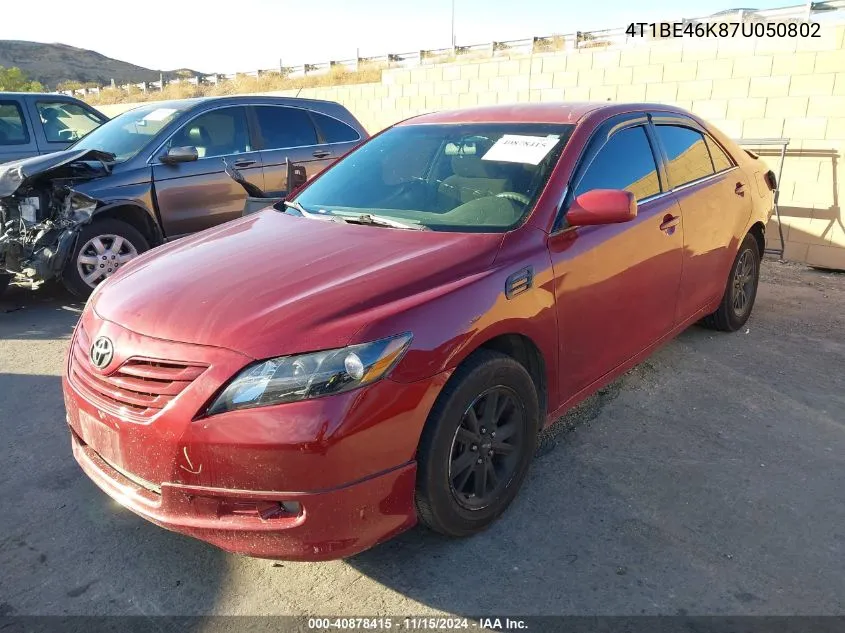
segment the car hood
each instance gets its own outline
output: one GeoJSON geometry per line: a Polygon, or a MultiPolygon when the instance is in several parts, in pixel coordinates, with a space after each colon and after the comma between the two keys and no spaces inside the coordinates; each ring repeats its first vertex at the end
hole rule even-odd
{"type": "Polygon", "coordinates": [[[226,224],[144,254],[103,285],[89,304],[99,316],[139,333],[162,339],[228,348],[257,359],[345,346],[363,326],[403,311],[442,293],[492,265],[503,235],[417,231],[319,221],[268,210],[226,224]]]}
{"type": "Polygon", "coordinates": [[[29,183],[35,178],[75,162],[82,161],[100,161],[105,167],[108,161],[114,159],[112,155],[98,150],[88,149],[70,149],[44,155],[27,158],[0,165],[0,198],[12,195],[19,189],[29,183]]]}

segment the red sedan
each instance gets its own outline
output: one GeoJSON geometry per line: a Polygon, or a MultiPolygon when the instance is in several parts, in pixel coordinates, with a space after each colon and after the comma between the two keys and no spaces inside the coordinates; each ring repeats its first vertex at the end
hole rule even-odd
{"type": "Polygon", "coordinates": [[[63,382],[74,455],[85,472],[108,494],[149,521],[233,551],[260,557],[313,560],[350,556],[419,523],[446,535],[467,536],[488,526],[508,507],[524,481],[541,429],[694,322],[729,332],[742,327],[753,308],[775,181],[765,164],[698,118],[678,108],[644,104],[547,104],[492,107],[425,115],[400,123],[368,141],[276,208],[253,214],[144,254],[94,290],[75,331],[63,382]]]}

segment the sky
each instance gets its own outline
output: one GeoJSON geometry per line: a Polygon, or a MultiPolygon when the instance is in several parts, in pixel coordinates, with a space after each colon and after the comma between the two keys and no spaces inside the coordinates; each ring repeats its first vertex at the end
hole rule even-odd
{"type": "MultiPolygon", "coordinates": [[[[453,0],[211,0],[146,0],[142,3],[115,0],[85,5],[85,9],[68,12],[68,0],[38,0],[36,20],[33,3],[3,1],[0,38],[61,43],[95,50],[105,55],[152,69],[167,70],[185,67],[207,73],[226,73],[275,68],[282,62],[285,66],[371,56],[450,46],[453,0]],[[98,6],[109,9],[98,13],[98,6]]],[[[625,26],[629,23],[702,16],[737,7],[767,8],[800,4],[802,0],[579,0],[455,0],[455,40],[461,45],[625,26]]]]}

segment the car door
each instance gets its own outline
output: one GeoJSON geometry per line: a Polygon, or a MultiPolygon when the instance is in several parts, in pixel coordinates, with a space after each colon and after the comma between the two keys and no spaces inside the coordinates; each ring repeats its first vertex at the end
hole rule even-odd
{"type": "Polygon", "coordinates": [[[684,260],[678,302],[678,320],[687,319],[722,296],[730,266],[752,211],[748,179],[716,141],[689,118],[656,114],[654,120],[657,143],[664,156],[669,184],[680,206],[684,224],[684,260]]]}
{"type": "Polygon", "coordinates": [[[39,151],[26,114],[20,101],[12,99],[0,99],[0,163],[11,161],[38,155],[39,151]]]}
{"type": "Polygon", "coordinates": [[[288,191],[287,174],[287,161],[304,166],[309,179],[321,171],[335,160],[335,152],[321,139],[310,112],[304,108],[276,105],[255,105],[254,110],[259,131],[260,130],[265,183],[269,194],[280,195],[288,191]]]}
{"type": "Polygon", "coordinates": [[[153,158],[153,177],[157,203],[165,234],[169,238],[202,230],[242,216],[246,195],[244,188],[225,173],[223,158],[238,169],[248,181],[263,189],[264,181],[260,152],[255,149],[245,106],[229,106],[209,110],[192,117],[171,136],[153,158]],[[196,146],[198,160],[173,164],[164,164],[157,158],[170,147],[196,146]]]}
{"type": "Polygon", "coordinates": [[[60,98],[45,98],[39,97],[29,101],[29,113],[32,120],[40,122],[36,129],[36,137],[39,148],[42,153],[47,153],[63,150],[107,121],[106,117],[87,105],[60,98]]]}
{"type": "Polygon", "coordinates": [[[549,246],[555,279],[555,291],[559,330],[561,394],[567,400],[668,334],[675,324],[675,301],[681,274],[682,231],[678,204],[663,184],[665,178],[653,150],[654,142],[645,115],[626,115],[622,120],[612,119],[599,129],[590,142],[575,171],[562,209],[565,214],[567,202],[588,191],[598,189],[624,189],[634,193],[638,201],[638,217],[626,223],[596,226],[566,227],[564,214],[561,227],[549,237],[549,246]]]}

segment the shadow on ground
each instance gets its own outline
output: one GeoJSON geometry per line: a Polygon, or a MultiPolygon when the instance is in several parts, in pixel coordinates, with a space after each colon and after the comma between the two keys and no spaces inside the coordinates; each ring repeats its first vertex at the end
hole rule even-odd
{"type": "Polygon", "coordinates": [[[14,284],[0,295],[0,340],[17,339],[49,339],[69,336],[80,315],[85,302],[70,294],[61,284],[48,284],[35,290],[14,284]]]}
{"type": "Polygon", "coordinates": [[[66,429],[59,377],[12,374],[0,374],[0,430],[6,439],[2,460],[5,475],[0,482],[0,499],[4,500],[0,517],[0,568],[8,571],[0,576],[0,613],[8,615],[66,613],[148,615],[167,613],[207,613],[213,609],[228,567],[226,554],[191,539],[171,534],[135,516],[111,501],[84,476],[71,456],[69,436],[66,429]]]}

